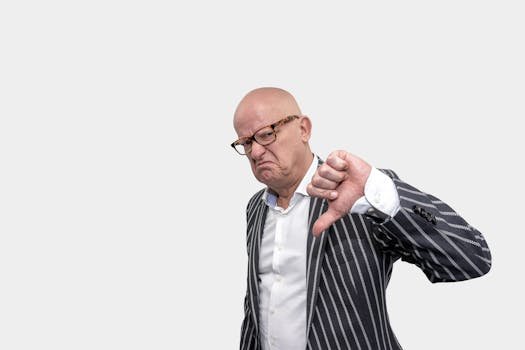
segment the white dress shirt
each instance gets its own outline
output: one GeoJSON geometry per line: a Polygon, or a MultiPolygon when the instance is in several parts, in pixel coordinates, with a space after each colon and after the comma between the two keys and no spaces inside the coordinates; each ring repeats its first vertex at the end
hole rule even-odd
{"type": "MultiPolygon", "coordinates": [[[[308,230],[308,222],[310,198],[306,190],[319,164],[316,156],[291,199],[289,205],[285,210],[277,205],[277,196],[267,189],[262,197],[269,208],[266,219],[261,244],[259,260],[259,316],[261,345],[263,350],[304,350],[306,346],[306,249],[308,230]]],[[[365,187],[365,195],[358,200],[352,208],[351,213],[365,213],[372,205],[377,209],[390,216],[394,216],[399,209],[399,198],[393,182],[388,176],[373,167],[365,187]]]]}

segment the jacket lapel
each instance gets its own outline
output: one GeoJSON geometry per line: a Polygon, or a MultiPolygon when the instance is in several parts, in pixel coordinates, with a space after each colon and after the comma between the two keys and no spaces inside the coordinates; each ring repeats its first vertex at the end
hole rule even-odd
{"type": "Polygon", "coordinates": [[[261,239],[263,233],[268,206],[260,199],[259,202],[254,205],[255,216],[254,217],[254,224],[249,228],[248,237],[248,248],[249,252],[248,271],[248,280],[249,298],[250,306],[256,333],[257,335],[259,332],[258,326],[259,304],[259,283],[258,278],[259,254],[261,239]]]}
{"type": "Polygon", "coordinates": [[[328,232],[324,232],[318,237],[313,236],[312,231],[313,225],[317,219],[327,208],[326,200],[320,198],[312,197],[311,196],[309,214],[309,226],[307,242],[306,271],[307,295],[307,340],[308,338],[318,293],[318,288],[321,271],[321,267],[324,255],[324,246],[328,232]]]}

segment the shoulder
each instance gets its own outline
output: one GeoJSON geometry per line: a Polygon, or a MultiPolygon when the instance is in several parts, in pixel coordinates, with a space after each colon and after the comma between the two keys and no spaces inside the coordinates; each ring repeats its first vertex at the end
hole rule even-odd
{"type": "Polygon", "coordinates": [[[260,190],[253,195],[248,202],[246,209],[247,213],[251,212],[255,208],[257,203],[260,203],[262,197],[265,191],[264,187],[263,189],[260,190]]]}

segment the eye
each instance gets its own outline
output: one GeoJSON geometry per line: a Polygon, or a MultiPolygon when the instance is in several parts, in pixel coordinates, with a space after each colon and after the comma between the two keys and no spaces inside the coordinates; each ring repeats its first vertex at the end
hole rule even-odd
{"type": "Polygon", "coordinates": [[[263,141],[268,140],[273,138],[273,135],[274,133],[272,129],[270,129],[262,131],[257,134],[257,139],[263,141]]]}

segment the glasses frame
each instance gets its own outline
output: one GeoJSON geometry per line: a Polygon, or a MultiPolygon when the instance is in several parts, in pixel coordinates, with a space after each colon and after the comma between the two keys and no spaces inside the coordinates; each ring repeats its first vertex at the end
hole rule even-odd
{"type": "Polygon", "coordinates": [[[259,144],[263,146],[267,146],[273,143],[277,138],[276,134],[277,132],[275,129],[292,121],[301,117],[300,115],[290,115],[272,124],[262,127],[255,132],[252,136],[242,137],[235,141],[230,145],[239,155],[247,155],[251,150],[245,153],[241,153],[241,152],[237,150],[236,145],[242,145],[242,141],[243,142],[250,140],[259,144]],[[272,128],[273,135],[274,137],[272,141],[266,143],[262,143],[257,140],[255,136],[262,130],[269,127],[272,128]]]}

